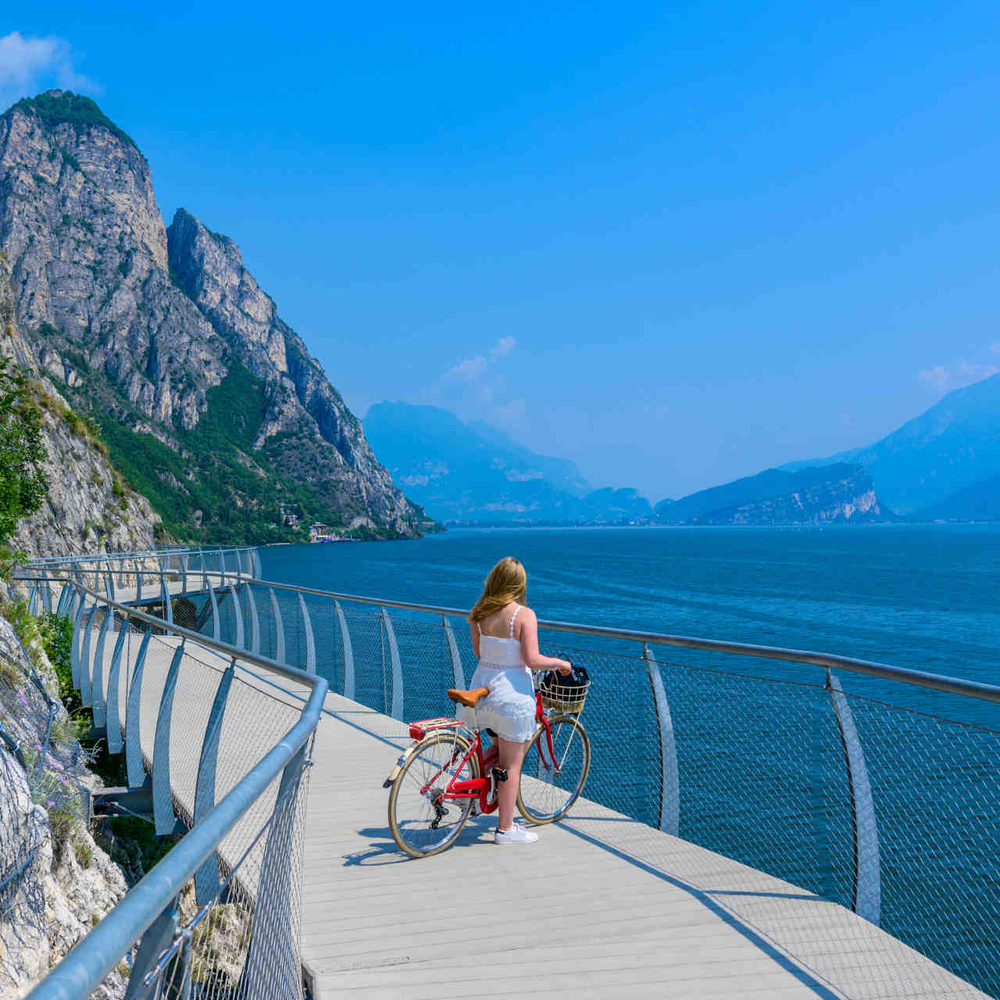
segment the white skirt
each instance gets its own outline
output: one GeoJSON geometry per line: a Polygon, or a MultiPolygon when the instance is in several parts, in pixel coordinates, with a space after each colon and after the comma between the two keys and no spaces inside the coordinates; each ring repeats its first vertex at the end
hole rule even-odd
{"type": "Polygon", "coordinates": [[[494,666],[480,662],[469,685],[471,689],[486,687],[490,693],[479,701],[474,710],[459,706],[459,717],[469,725],[482,729],[491,729],[503,739],[514,742],[526,742],[533,736],[536,726],[535,718],[536,702],[530,671],[524,666],[494,666]]]}

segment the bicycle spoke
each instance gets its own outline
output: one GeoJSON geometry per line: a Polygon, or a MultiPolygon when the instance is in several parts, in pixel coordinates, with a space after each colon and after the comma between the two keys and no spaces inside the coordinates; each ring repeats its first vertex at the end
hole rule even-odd
{"type": "Polygon", "coordinates": [[[523,773],[518,796],[519,807],[526,817],[535,822],[548,822],[562,817],[580,794],[589,770],[589,743],[581,726],[570,717],[558,717],[550,721],[551,748],[548,733],[544,727],[538,730],[528,753],[538,755],[532,766],[523,773]]]}
{"type": "Polygon", "coordinates": [[[393,835],[404,849],[417,856],[441,849],[456,836],[471,809],[471,800],[446,800],[443,794],[452,781],[474,777],[471,759],[464,759],[469,746],[459,737],[453,734],[431,739],[415,748],[403,769],[390,796],[390,824],[393,828],[393,835]]]}

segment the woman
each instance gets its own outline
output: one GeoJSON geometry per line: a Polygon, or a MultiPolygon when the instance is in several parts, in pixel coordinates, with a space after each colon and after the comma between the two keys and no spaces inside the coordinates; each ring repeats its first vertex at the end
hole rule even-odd
{"type": "Polygon", "coordinates": [[[537,620],[534,612],[523,605],[526,592],[526,574],[521,562],[508,556],[496,564],[487,577],[482,595],[469,615],[473,648],[479,660],[470,688],[488,688],[489,694],[479,700],[466,721],[496,732],[499,754],[499,766],[507,770],[508,780],[498,784],[498,825],[493,836],[497,844],[523,844],[537,841],[537,834],[516,824],[513,819],[521,767],[528,744],[535,730],[535,699],[530,671],[556,669],[565,675],[572,669],[569,661],[541,655],[538,648],[537,620]]]}

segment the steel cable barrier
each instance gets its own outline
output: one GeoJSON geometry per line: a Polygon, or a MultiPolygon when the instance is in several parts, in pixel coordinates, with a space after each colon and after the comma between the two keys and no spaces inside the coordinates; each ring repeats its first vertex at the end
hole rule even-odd
{"type": "MultiPolygon", "coordinates": [[[[586,799],[649,825],[643,856],[661,858],[663,870],[719,896],[730,910],[751,924],[775,889],[769,875],[787,882],[787,898],[802,904],[781,940],[832,980],[848,966],[871,995],[953,995],[963,990],[955,975],[993,996],[1000,996],[1000,861],[1000,777],[997,773],[1000,687],[825,654],[553,622],[539,622],[542,649],[586,666],[593,682],[583,717],[593,747],[586,799]],[[662,830],[746,865],[740,886],[712,885],[709,856],[673,852],[662,830]],[[908,946],[939,965],[911,962],[908,946]],[[884,930],[903,943],[888,953],[884,930]]],[[[166,564],[162,584],[174,616],[181,607],[210,642],[249,651],[246,658],[285,662],[328,681],[331,690],[399,720],[452,714],[444,690],[469,682],[475,663],[464,611],[324,592],[249,578],[231,556],[201,575],[199,585],[181,581],[181,566],[166,564]]],[[[259,563],[250,555],[240,564],[253,571],[259,563]]]]}
{"type": "MultiPolygon", "coordinates": [[[[541,641],[545,651],[587,666],[593,684],[583,717],[592,742],[592,766],[585,798],[747,865],[746,883],[726,904],[752,922],[765,883],[761,872],[788,882],[791,898],[836,902],[869,922],[831,918],[828,906],[811,921],[808,908],[788,936],[821,972],[856,967],[855,981],[869,982],[874,996],[891,980],[898,995],[906,995],[911,966],[901,945],[897,966],[887,965],[882,929],[940,965],[940,981],[929,988],[940,997],[956,990],[955,974],[989,994],[1000,995],[1000,960],[996,946],[1000,922],[1000,797],[998,707],[1000,688],[836,656],[541,621],[541,641]]],[[[467,683],[476,664],[463,611],[322,592],[262,581],[236,581],[215,593],[194,597],[203,628],[226,641],[324,675],[334,691],[402,721],[452,713],[444,690],[467,683]]],[[[928,991],[926,962],[913,990],[928,991]]]]}
{"type": "MultiPolygon", "coordinates": [[[[179,838],[166,855],[31,993],[30,997],[86,998],[112,971],[129,979],[126,997],[283,998],[304,995],[298,948],[302,868],[302,838],[310,748],[327,688],[326,680],[250,653],[166,620],[181,597],[168,598],[166,618],[128,606],[76,581],[88,568],[78,563],[55,598],[56,607],[73,621],[72,670],[84,705],[92,708],[95,728],[104,733],[110,753],[124,753],[129,787],[95,795],[94,808],[110,814],[148,817],[157,834],[179,838]]],[[[219,588],[222,571],[239,580],[237,566],[213,570],[200,566],[219,588]]],[[[177,564],[170,571],[175,576],[185,571],[177,564]]]]}

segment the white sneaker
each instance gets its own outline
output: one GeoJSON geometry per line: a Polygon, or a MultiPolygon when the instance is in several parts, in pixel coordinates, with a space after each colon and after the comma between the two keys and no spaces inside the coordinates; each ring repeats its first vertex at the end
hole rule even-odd
{"type": "Polygon", "coordinates": [[[537,834],[522,827],[515,822],[509,830],[502,831],[498,828],[495,829],[494,840],[496,844],[523,844],[536,842],[539,839],[537,834]]]}

